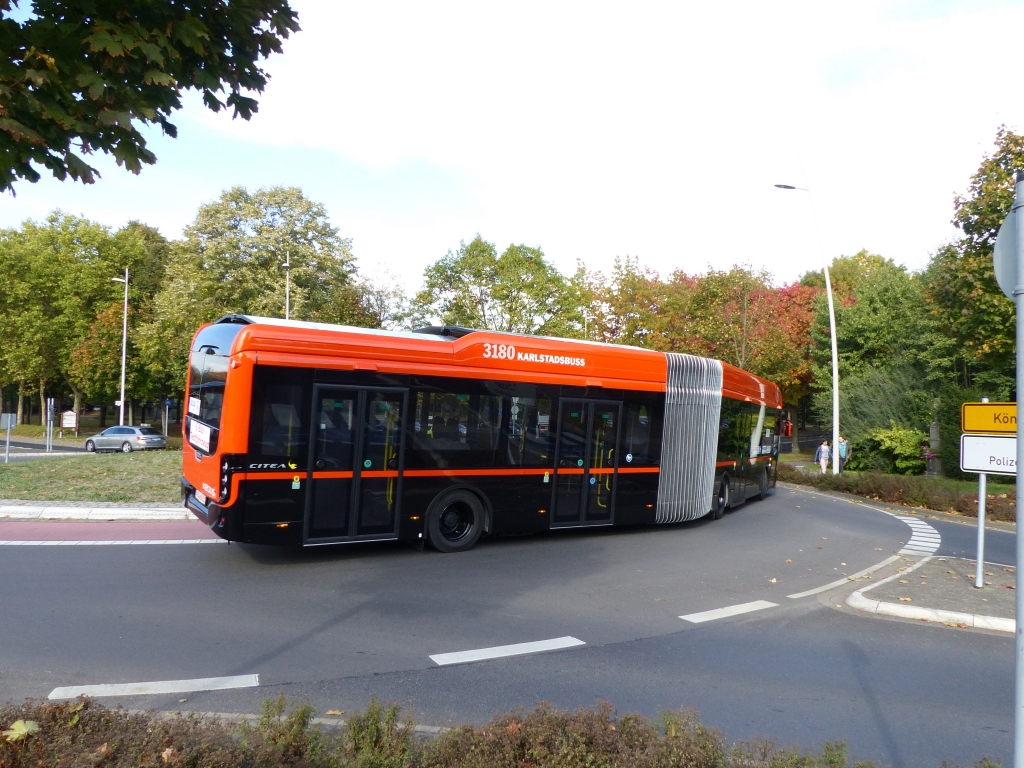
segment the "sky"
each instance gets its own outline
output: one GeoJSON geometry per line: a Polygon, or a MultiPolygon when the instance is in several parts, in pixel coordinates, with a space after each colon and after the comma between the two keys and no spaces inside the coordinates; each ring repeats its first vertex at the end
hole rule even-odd
{"type": "Polygon", "coordinates": [[[1024,131],[1024,104],[1011,80],[1016,65],[1014,31],[1024,28],[1024,2],[920,0],[851,3],[541,2],[513,3],[292,0],[302,27],[267,64],[271,79],[251,122],[209,112],[193,94],[174,118],[178,139],[146,132],[159,161],[135,177],[104,157],[95,159],[103,178],[93,186],[47,179],[0,197],[0,227],[13,227],[58,209],[117,227],[135,218],[178,238],[201,206],[231,187],[296,186],[325,206],[340,235],[351,238],[361,273],[388,274],[415,291],[425,267],[479,233],[501,250],[514,242],[539,247],[566,274],[581,260],[591,269],[608,270],[616,257],[632,256],[664,276],[677,269],[693,274],[740,264],[766,269],[783,284],[837,256],[865,248],[916,270],[957,233],[950,223],[955,195],[963,193],[1001,125],[1024,131]],[[777,182],[810,190],[779,191],[777,182]]]}

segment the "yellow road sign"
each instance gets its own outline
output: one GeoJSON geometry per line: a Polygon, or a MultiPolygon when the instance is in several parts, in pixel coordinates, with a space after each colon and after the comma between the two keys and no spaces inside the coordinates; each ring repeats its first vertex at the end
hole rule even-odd
{"type": "Polygon", "coordinates": [[[966,403],[962,405],[961,423],[962,431],[970,433],[1009,433],[1016,434],[1017,428],[1017,408],[1016,403],[966,403]]]}

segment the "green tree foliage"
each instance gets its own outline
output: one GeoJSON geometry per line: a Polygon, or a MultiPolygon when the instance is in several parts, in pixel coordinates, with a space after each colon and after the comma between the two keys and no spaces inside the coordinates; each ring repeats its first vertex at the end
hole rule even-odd
{"type": "MultiPolygon", "coordinates": [[[[0,231],[0,334],[12,342],[1,351],[8,378],[41,386],[47,381],[56,379],[74,391],[76,408],[80,408],[89,377],[82,378],[83,369],[75,363],[77,349],[88,337],[98,314],[113,303],[120,307],[121,286],[110,279],[151,259],[144,238],[155,236],[152,230],[131,225],[115,233],[103,226],[55,211],[44,223],[26,222],[20,230],[0,231]]],[[[144,303],[142,291],[153,289],[144,285],[133,290],[132,297],[139,304],[144,303]]]]}
{"type": "Polygon", "coordinates": [[[139,331],[139,344],[152,378],[170,381],[178,391],[184,386],[185,366],[191,337],[200,325],[230,313],[285,317],[286,260],[291,264],[290,317],[297,320],[362,325],[374,324],[363,303],[363,295],[354,280],[355,269],[350,239],[342,238],[330,223],[324,205],[308,200],[298,188],[273,187],[252,192],[237,186],[223,193],[218,200],[201,207],[194,222],[185,229],[184,240],[171,247],[162,287],[153,299],[152,320],[139,331]]]}
{"type": "MultiPolygon", "coordinates": [[[[886,369],[901,361],[914,361],[916,390],[928,392],[935,388],[927,382],[927,371],[920,354],[934,331],[933,322],[924,304],[922,280],[891,260],[862,251],[854,255],[836,259],[831,272],[836,276],[833,285],[841,394],[848,380],[851,384],[864,377],[873,382],[869,374],[872,369],[886,369]]],[[[819,391],[814,398],[814,408],[823,424],[831,425],[831,340],[826,298],[821,293],[815,311],[811,334],[814,352],[813,369],[819,391]]],[[[805,275],[804,284],[815,284],[823,280],[823,275],[805,275]]],[[[916,416],[909,414],[896,420],[900,424],[915,420],[916,416]]]]}
{"type": "Polygon", "coordinates": [[[1004,126],[997,131],[994,153],[985,157],[971,180],[967,194],[956,198],[953,222],[963,234],[959,239],[938,249],[924,275],[926,300],[940,330],[935,339],[937,343],[929,355],[934,370],[945,378],[966,387],[976,384],[1005,389],[1012,385],[1015,366],[1014,303],[1002,294],[995,280],[992,257],[996,235],[1013,202],[1015,171],[1024,170],[1024,135],[1015,134],[1004,126]]]}
{"type": "Polygon", "coordinates": [[[487,242],[479,234],[469,243],[461,242],[458,252],[451,252],[426,268],[424,275],[424,289],[414,298],[413,313],[419,323],[437,319],[444,324],[491,330],[533,334],[551,333],[565,296],[566,280],[545,258],[540,248],[511,244],[499,257],[494,244],[487,242]]]}
{"type": "Polygon", "coordinates": [[[248,120],[258,107],[251,94],[262,92],[268,79],[260,61],[281,49],[281,40],[299,29],[297,16],[286,0],[190,0],[126,3],[107,0],[20,0],[0,0],[0,165],[0,191],[12,190],[16,179],[39,180],[38,165],[50,170],[54,176],[92,183],[98,173],[82,156],[99,151],[112,155],[120,165],[135,173],[156,161],[138,126],[157,123],[172,138],[177,130],[167,118],[181,106],[182,90],[198,90],[209,109],[233,108],[234,114],[248,120]],[[26,19],[18,21],[9,12],[20,5],[26,19]]]}

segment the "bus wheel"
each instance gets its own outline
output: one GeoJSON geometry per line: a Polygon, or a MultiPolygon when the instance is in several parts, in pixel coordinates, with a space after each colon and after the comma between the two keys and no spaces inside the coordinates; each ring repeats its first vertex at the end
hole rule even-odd
{"type": "Polygon", "coordinates": [[[729,485],[728,478],[723,478],[720,484],[713,511],[712,510],[713,519],[718,520],[722,518],[729,505],[729,485]]]}
{"type": "Polygon", "coordinates": [[[468,550],[476,543],[482,532],[484,516],[482,505],[476,495],[468,491],[455,491],[435,501],[428,516],[428,534],[430,542],[437,551],[448,553],[468,550]]]}
{"type": "Polygon", "coordinates": [[[762,501],[768,496],[768,482],[767,471],[762,470],[759,477],[757,498],[762,501]]]}

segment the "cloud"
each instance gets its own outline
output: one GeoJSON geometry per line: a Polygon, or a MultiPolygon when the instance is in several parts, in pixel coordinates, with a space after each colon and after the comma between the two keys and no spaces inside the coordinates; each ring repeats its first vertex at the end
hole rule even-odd
{"type": "MultiPolygon", "coordinates": [[[[513,241],[540,246],[566,271],[578,260],[605,269],[613,257],[631,254],[662,272],[752,263],[787,281],[821,264],[821,256],[855,252],[864,247],[919,269],[933,250],[951,237],[952,195],[965,187],[1001,122],[1024,129],[1023,106],[1008,94],[1015,59],[1013,34],[1024,22],[1024,9],[1003,3],[714,4],[670,3],[520,3],[510,6],[464,2],[363,4],[296,2],[303,28],[270,63],[272,80],[251,123],[207,112],[193,99],[181,117],[182,140],[160,142],[162,169],[146,169],[141,180],[116,181],[119,170],[105,171],[103,185],[132,187],[116,208],[137,205],[136,218],[164,217],[170,235],[188,220],[197,206],[233,184],[294,183],[324,202],[366,266],[384,265],[414,285],[425,264],[479,232],[502,247],[513,241]],[[778,181],[812,188],[821,238],[818,244],[806,195],[775,190],[778,181]],[[167,190],[172,190],[174,214],[167,214],[167,190]]],[[[92,210],[103,210],[99,187],[87,194],[75,189],[92,210]]]]}

